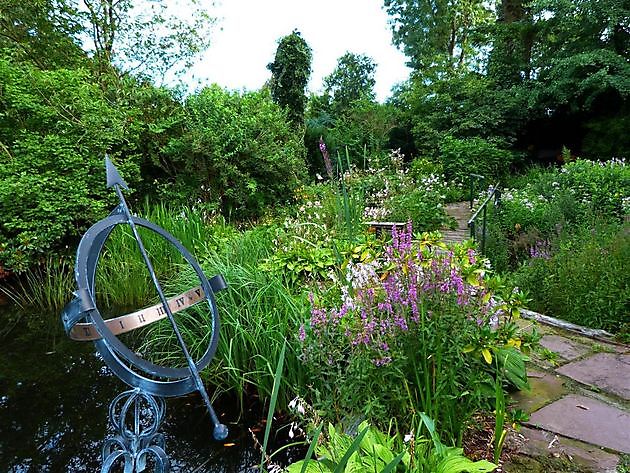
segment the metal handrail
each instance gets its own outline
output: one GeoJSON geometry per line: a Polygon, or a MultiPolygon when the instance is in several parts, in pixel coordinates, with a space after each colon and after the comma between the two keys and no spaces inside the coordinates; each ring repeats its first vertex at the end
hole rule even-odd
{"type": "Polygon", "coordinates": [[[470,186],[469,184],[470,193],[470,207],[472,210],[473,206],[474,196],[474,192],[475,184],[476,180],[483,181],[485,181],[485,176],[479,174],[471,173],[469,174],[470,186]]]}
{"type": "Polygon", "coordinates": [[[476,240],[475,224],[480,213],[482,213],[483,220],[482,224],[481,247],[481,254],[485,252],[486,233],[487,225],[487,210],[488,204],[494,196],[495,205],[499,205],[500,197],[499,183],[497,182],[493,187],[491,191],[478,209],[474,213],[468,221],[467,225],[470,229],[470,235],[473,240],[476,240]]]}

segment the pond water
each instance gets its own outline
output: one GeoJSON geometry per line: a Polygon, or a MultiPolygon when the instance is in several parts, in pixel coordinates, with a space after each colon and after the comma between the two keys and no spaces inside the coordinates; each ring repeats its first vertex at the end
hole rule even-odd
{"type": "MultiPolygon", "coordinates": [[[[110,372],[95,354],[92,343],[74,342],[66,338],[56,314],[39,315],[39,320],[46,319],[45,323],[33,323],[33,316],[19,318],[7,305],[0,307],[0,351],[0,472],[13,473],[100,472],[102,441],[114,431],[108,426],[107,414],[110,401],[119,393],[128,388],[110,372]]],[[[172,473],[247,472],[256,470],[255,466],[260,460],[261,452],[254,444],[249,428],[259,431],[262,414],[256,408],[240,416],[237,407],[228,403],[216,405],[217,416],[230,428],[230,435],[225,441],[217,443],[212,438],[211,424],[198,393],[186,397],[166,400],[166,415],[160,430],[166,437],[166,452],[170,459],[172,473]]]]}

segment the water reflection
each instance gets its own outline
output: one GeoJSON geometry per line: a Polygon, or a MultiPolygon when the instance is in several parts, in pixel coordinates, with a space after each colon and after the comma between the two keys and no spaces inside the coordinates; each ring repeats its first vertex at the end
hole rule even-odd
{"type": "MultiPolygon", "coordinates": [[[[102,440],[113,433],[107,426],[107,412],[110,401],[127,387],[111,374],[95,354],[91,343],[78,343],[67,340],[60,326],[52,324],[44,329],[29,327],[24,317],[11,331],[0,338],[0,472],[17,473],[100,472],[102,440]]],[[[204,407],[194,395],[179,399],[168,399],[165,420],[160,431],[166,436],[166,451],[172,461],[172,473],[245,472],[257,470],[253,467],[260,459],[260,454],[255,448],[247,427],[258,422],[259,412],[250,421],[241,419],[240,428],[234,425],[236,409],[218,405],[217,414],[230,429],[230,436],[224,443],[234,443],[234,447],[226,447],[213,441],[211,425],[204,407]]],[[[13,315],[5,308],[0,307],[0,322],[7,322],[13,315]]],[[[53,322],[58,320],[58,315],[47,315],[53,322]]]]}

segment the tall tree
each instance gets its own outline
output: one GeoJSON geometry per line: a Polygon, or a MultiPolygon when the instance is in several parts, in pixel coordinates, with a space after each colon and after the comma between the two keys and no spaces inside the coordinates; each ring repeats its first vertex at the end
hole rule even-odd
{"type": "Polygon", "coordinates": [[[374,75],[376,69],[376,65],[371,57],[364,55],[347,52],[338,59],[336,67],[332,73],[324,78],[324,87],[325,93],[331,97],[333,108],[338,112],[348,109],[353,102],[360,99],[364,99],[373,100],[375,96],[374,91],[375,80],[374,75]]]}
{"type": "Polygon", "coordinates": [[[62,0],[0,0],[0,49],[14,60],[21,62],[25,61],[35,65],[41,69],[51,69],[64,66],[72,67],[86,58],[85,53],[81,50],[79,36],[84,30],[80,13],[70,1],[62,0]]]}
{"type": "Polygon", "coordinates": [[[294,30],[291,34],[285,36],[279,40],[274,62],[268,64],[267,68],[271,71],[272,75],[270,83],[271,94],[274,101],[287,110],[288,116],[293,124],[302,126],[304,122],[304,115],[307,99],[305,92],[311,72],[312,53],[311,49],[298,31],[294,30]]]}
{"type": "Polygon", "coordinates": [[[504,87],[516,85],[531,78],[531,72],[532,68],[531,59],[535,36],[536,27],[533,22],[531,3],[524,0],[501,0],[497,7],[498,11],[497,20],[493,34],[493,44],[488,63],[488,74],[504,87]]]}
{"type": "Polygon", "coordinates": [[[533,107],[542,116],[532,134],[533,139],[544,137],[558,149],[563,145],[571,146],[573,151],[584,156],[600,158],[608,156],[627,155],[630,148],[630,135],[627,130],[630,125],[630,18],[630,6],[626,0],[537,0],[532,3],[534,21],[537,29],[532,55],[534,81],[530,101],[533,107]]]}
{"type": "Polygon", "coordinates": [[[163,0],[0,0],[0,47],[17,59],[26,59],[42,68],[65,66],[72,67],[87,57],[82,48],[92,55],[100,71],[121,71],[161,80],[167,72],[181,72],[191,65],[196,56],[208,47],[211,29],[215,22],[201,0],[181,0],[176,4],[163,0]]]}
{"type": "Polygon", "coordinates": [[[442,67],[452,68],[475,60],[475,46],[487,39],[478,37],[484,27],[492,23],[494,14],[488,3],[482,0],[384,0],[384,5],[389,16],[393,34],[393,42],[410,58],[408,65],[416,70],[420,70],[438,65],[442,67]]]}
{"type": "Polygon", "coordinates": [[[157,0],[146,0],[142,2],[131,0],[81,0],[87,11],[92,51],[99,64],[103,68],[113,65],[124,71],[145,75],[160,80],[177,66],[182,67],[174,72],[181,72],[192,64],[195,57],[209,46],[210,30],[216,21],[208,13],[201,0],[186,0],[175,3],[157,0]]]}

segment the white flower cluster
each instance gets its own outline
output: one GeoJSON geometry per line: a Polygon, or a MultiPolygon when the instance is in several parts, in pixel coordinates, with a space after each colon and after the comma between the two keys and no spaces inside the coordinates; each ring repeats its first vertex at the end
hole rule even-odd
{"type": "Polygon", "coordinates": [[[513,202],[525,208],[531,212],[534,211],[537,206],[548,203],[548,199],[542,195],[532,195],[529,186],[524,189],[519,189],[521,190],[513,189],[505,190],[501,195],[501,200],[504,202],[513,202]]]}
{"type": "Polygon", "coordinates": [[[358,289],[367,287],[378,283],[379,279],[377,271],[380,267],[379,263],[375,261],[366,263],[353,263],[351,260],[346,267],[346,281],[351,285],[353,289],[358,289]]]}
{"type": "Polygon", "coordinates": [[[394,168],[395,169],[401,169],[403,166],[404,158],[404,154],[401,152],[400,147],[399,149],[393,150],[392,150],[390,155],[389,157],[394,168]]]}
{"type": "Polygon", "coordinates": [[[365,207],[363,215],[365,219],[370,220],[379,221],[384,219],[391,213],[388,209],[381,207],[365,207]]]}
{"type": "Polygon", "coordinates": [[[445,186],[446,184],[444,180],[443,176],[438,175],[434,174],[430,174],[421,178],[420,183],[421,187],[428,192],[433,192],[439,186],[445,186]]]}
{"type": "Polygon", "coordinates": [[[624,158],[611,158],[610,160],[603,162],[599,162],[599,165],[603,167],[610,166],[608,167],[613,167],[617,166],[624,167],[626,166],[626,159],[624,158]]]}

